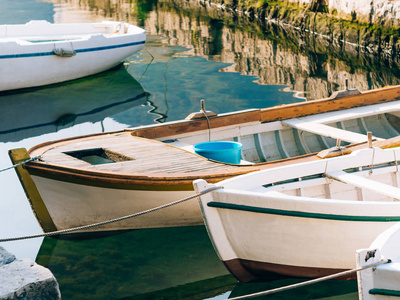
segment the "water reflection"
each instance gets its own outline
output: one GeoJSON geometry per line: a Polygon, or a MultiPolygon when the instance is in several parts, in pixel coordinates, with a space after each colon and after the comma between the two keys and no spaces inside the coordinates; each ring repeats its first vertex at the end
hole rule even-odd
{"type": "Polygon", "coordinates": [[[59,284],[63,299],[202,299],[212,297],[231,290],[236,283],[235,279],[229,274],[218,258],[203,226],[137,230],[122,233],[112,236],[88,239],[87,235],[82,239],[70,240],[50,238],[44,239],[37,256],[36,262],[49,268],[56,277],[59,284]]]}
{"type": "MultiPolygon", "coordinates": [[[[49,268],[57,278],[64,299],[207,299],[220,296],[219,300],[257,293],[306,281],[308,279],[288,277],[272,274],[269,282],[247,283],[238,283],[236,279],[229,274],[217,256],[208,237],[206,230],[203,226],[149,229],[120,232],[114,235],[82,235],[73,239],[44,238],[36,259],[37,263],[49,268]]],[[[329,296],[329,299],[358,299],[356,280],[349,281],[331,280],[329,281],[268,295],[267,299],[323,299],[329,296]]]]}
{"type": "MultiPolygon", "coordinates": [[[[0,137],[2,142],[15,141],[12,145],[2,143],[4,168],[9,165],[5,147],[28,147],[52,139],[64,138],[74,135],[92,133],[92,128],[83,122],[101,122],[105,117],[121,126],[135,126],[181,119],[194,111],[199,111],[199,100],[205,98],[207,109],[220,113],[243,109],[264,107],[300,101],[291,94],[280,90],[305,92],[307,99],[327,97],[334,91],[343,88],[345,78],[349,79],[350,87],[365,90],[387,85],[399,84],[399,67],[397,61],[387,61],[360,53],[355,49],[340,47],[309,35],[303,35],[279,24],[250,22],[216,8],[208,2],[171,0],[62,0],[20,1],[2,0],[0,12],[6,23],[24,22],[37,18],[58,22],[93,22],[107,19],[125,21],[146,28],[149,38],[144,51],[133,56],[125,72],[112,75],[109,79],[119,79],[118,88],[112,89],[113,84],[101,82],[75,93],[69,88],[52,92],[53,86],[40,91],[30,91],[25,95],[0,97],[0,137]],[[92,96],[86,100],[82,98],[89,89],[92,96]],[[130,101],[145,91],[149,93],[135,100],[130,101]],[[25,10],[13,9],[19,6],[29,8],[25,10]],[[59,98],[72,95],[76,95],[65,100],[59,98]],[[147,105],[135,106],[148,100],[147,105]],[[70,126],[70,130],[59,130],[70,126]],[[47,136],[40,135],[56,132],[47,136]]],[[[36,261],[51,269],[60,283],[63,299],[107,299],[124,298],[147,299],[204,299],[232,290],[230,297],[293,283],[297,279],[281,279],[271,278],[271,282],[265,284],[239,284],[227,273],[211,246],[204,228],[196,227],[125,232],[119,235],[87,240],[65,240],[45,238],[36,261]]],[[[1,217],[4,237],[38,233],[31,223],[36,223],[16,176],[2,173],[1,217]]],[[[318,297],[329,296],[343,289],[342,299],[354,299],[355,284],[348,282],[342,287],[329,284],[293,292],[296,296],[278,293],[274,298],[290,299],[302,297],[308,300],[318,290],[318,297]]],[[[12,252],[32,247],[28,241],[23,241],[10,248],[12,252]]],[[[3,244],[8,249],[11,244],[3,244]]]]}
{"type": "MultiPolygon", "coordinates": [[[[299,31],[285,25],[262,21],[250,21],[246,18],[239,18],[207,2],[166,0],[152,1],[88,1],[61,0],[63,4],[81,11],[89,11],[94,15],[131,22],[145,27],[149,34],[168,37],[165,43],[187,47],[186,56],[204,56],[207,60],[230,64],[221,68],[220,72],[238,72],[243,75],[255,76],[259,84],[289,86],[292,91],[304,92],[308,100],[327,97],[334,91],[344,88],[345,79],[348,78],[350,87],[365,90],[391,85],[400,84],[399,62],[395,60],[384,60],[379,57],[360,52],[358,48],[350,45],[341,46],[326,38],[299,31]]],[[[55,16],[63,16],[66,12],[58,11],[55,16]]]]}
{"type": "MultiPolygon", "coordinates": [[[[256,298],[254,299],[270,299],[274,300],[281,299],[291,299],[302,300],[317,299],[358,300],[358,295],[357,284],[356,280],[343,281],[339,280],[331,280],[322,282],[302,287],[292,289],[256,298]]],[[[260,293],[274,289],[285,287],[307,281],[307,279],[301,278],[297,278],[279,277],[274,274],[269,282],[249,283],[237,283],[227,299],[247,295],[255,293],[260,293]]]]}
{"type": "Polygon", "coordinates": [[[140,84],[127,71],[123,66],[117,69],[81,79],[39,88],[26,89],[15,92],[0,92],[0,138],[1,142],[18,141],[28,137],[33,137],[57,131],[63,128],[86,122],[96,123],[103,120],[107,117],[139,105],[145,104],[148,96],[140,84]]]}

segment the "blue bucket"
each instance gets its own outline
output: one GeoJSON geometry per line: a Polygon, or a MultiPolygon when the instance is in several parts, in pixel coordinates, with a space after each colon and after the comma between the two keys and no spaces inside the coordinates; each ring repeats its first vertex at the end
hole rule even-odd
{"type": "Polygon", "coordinates": [[[240,164],[241,158],[241,154],[242,144],[236,142],[226,141],[212,141],[208,142],[200,143],[194,145],[194,151],[198,154],[209,159],[227,163],[236,164],[240,164]]]}

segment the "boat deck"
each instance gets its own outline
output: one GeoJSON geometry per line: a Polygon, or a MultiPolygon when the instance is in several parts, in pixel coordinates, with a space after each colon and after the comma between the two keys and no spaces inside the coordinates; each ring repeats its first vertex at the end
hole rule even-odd
{"type": "Polygon", "coordinates": [[[125,173],[189,173],[216,170],[214,171],[236,169],[238,167],[210,161],[189,151],[160,142],[152,140],[140,138],[132,136],[130,132],[122,132],[112,134],[76,139],[58,143],[47,149],[40,147],[31,152],[31,156],[42,155],[42,160],[47,163],[70,168],[83,169],[93,171],[99,171],[125,173]],[[89,158],[92,163],[88,162],[89,158]]]}

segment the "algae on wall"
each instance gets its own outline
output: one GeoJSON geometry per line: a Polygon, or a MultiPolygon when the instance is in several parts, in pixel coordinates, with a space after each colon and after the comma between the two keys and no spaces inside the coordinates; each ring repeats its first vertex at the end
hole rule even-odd
{"type": "Polygon", "coordinates": [[[352,44],[357,46],[359,51],[365,51],[369,53],[376,53],[386,57],[396,58],[400,51],[400,20],[392,18],[389,23],[387,16],[383,19],[381,11],[386,11],[391,7],[392,15],[396,14],[398,5],[400,11],[400,0],[392,1],[384,1],[389,5],[383,6],[377,6],[383,0],[369,0],[371,8],[367,20],[362,13],[365,12],[365,5],[363,10],[354,5],[360,0],[315,0],[280,0],[276,1],[260,0],[214,0],[219,4],[223,5],[225,9],[230,10],[235,13],[242,14],[253,20],[258,20],[262,22],[266,19],[291,25],[300,30],[306,32],[310,32],[343,45],[352,44]],[[341,6],[347,7],[347,10],[340,9],[341,6]],[[348,13],[349,6],[352,10],[348,13]]]}

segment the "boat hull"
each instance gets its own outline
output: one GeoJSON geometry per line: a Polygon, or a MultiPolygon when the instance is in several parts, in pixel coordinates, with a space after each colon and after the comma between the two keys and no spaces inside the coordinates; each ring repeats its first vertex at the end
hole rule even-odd
{"type": "MultiPolygon", "coordinates": [[[[361,247],[368,247],[377,235],[394,224],[400,218],[391,216],[400,216],[400,205],[387,206],[383,209],[379,205],[371,206],[366,210],[361,208],[344,206],[340,205],[334,210],[316,205],[310,210],[310,203],[303,205],[297,202],[289,203],[278,199],[283,203],[266,207],[267,213],[257,206],[258,212],[244,211],[239,207],[232,209],[217,208],[217,212],[207,209],[206,224],[221,259],[233,275],[239,280],[244,282],[261,280],[271,273],[294,276],[307,277],[319,277],[355,268],[354,252],[361,247]],[[331,219],[315,211],[330,211],[331,219]],[[220,239],[218,235],[223,235],[227,237],[220,239]],[[291,215],[299,213],[296,217],[291,215]]],[[[241,203],[248,203],[247,199],[241,194],[241,203]]],[[[353,274],[348,277],[354,279],[357,274],[353,274]]]]}
{"type": "MultiPolygon", "coordinates": [[[[99,73],[112,68],[116,66],[129,56],[141,50],[144,45],[147,33],[143,30],[139,30],[135,33],[110,36],[92,33],[85,37],[55,40],[44,37],[45,41],[26,42],[26,38],[22,40],[18,38],[12,39],[2,36],[0,28],[0,76],[2,79],[0,83],[0,91],[11,90],[52,84],[75,79],[99,73]],[[72,51],[76,54],[72,56],[61,56],[53,52],[57,49],[63,49],[66,51],[72,51]]],[[[46,26],[38,24],[34,23],[32,24],[38,27],[38,30],[46,26]]],[[[61,26],[63,24],[50,24],[45,21],[47,27],[57,25],[61,26]]]]}
{"type": "MultiPolygon", "coordinates": [[[[307,277],[318,277],[356,268],[354,257],[357,249],[366,248],[373,242],[376,236],[400,220],[399,179],[397,162],[392,161],[400,155],[398,148],[384,150],[376,148],[357,151],[347,156],[261,171],[219,182],[216,186],[224,188],[201,196],[201,208],[210,237],[220,258],[235,277],[244,282],[262,280],[272,272],[284,275],[307,277]]],[[[194,183],[197,192],[202,192],[213,186],[201,179],[194,183]]],[[[355,271],[347,277],[356,279],[355,271]]]]}
{"type": "MultiPolygon", "coordinates": [[[[56,230],[68,229],[97,223],[141,212],[185,198],[194,194],[193,190],[185,190],[185,186],[167,187],[152,187],[116,184],[105,187],[99,186],[60,181],[38,176],[31,176],[51,217],[48,221],[54,223],[56,230]]],[[[110,231],[145,228],[204,225],[196,198],[182,203],[166,208],[117,222],[85,229],[85,231],[110,231]]]]}

